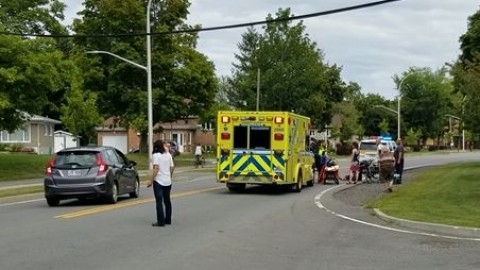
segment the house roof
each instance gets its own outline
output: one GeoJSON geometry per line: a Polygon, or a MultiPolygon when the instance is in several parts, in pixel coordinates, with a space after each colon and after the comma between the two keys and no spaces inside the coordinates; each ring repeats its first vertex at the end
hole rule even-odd
{"type": "Polygon", "coordinates": [[[55,124],[61,124],[62,122],[58,120],[45,117],[37,115],[32,115],[34,116],[27,117],[28,120],[32,122],[39,122],[55,124]]]}
{"type": "Polygon", "coordinates": [[[56,124],[61,124],[62,122],[58,120],[50,118],[37,115],[32,115],[26,112],[22,112],[26,120],[32,122],[38,122],[56,124]]]}

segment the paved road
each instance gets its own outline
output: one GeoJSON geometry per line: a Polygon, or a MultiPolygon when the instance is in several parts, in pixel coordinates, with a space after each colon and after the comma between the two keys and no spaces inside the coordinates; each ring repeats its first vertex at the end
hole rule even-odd
{"type": "MultiPolygon", "coordinates": [[[[215,182],[211,171],[189,171],[177,174],[173,191],[174,216],[172,225],[164,228],[156,228],[149,226],[154,218],[152,191],[143,188],[140,199],[124,199],[116,205],[104,205],[93,202],[81,204],[75,200],[50,209],[39,195],[11,201],[0,200],[0,255],[1,269],[103,269],[320,269],[480,269],[480,242],[468,241],[408,233],[375,227],[339,217],[319,207],[314,200],[321,194],[331,194],[332,185],[318,185],[305,189],[299,194],[286,191],[253,187],[241,194],[232,194],[215,182]]],[[[340,201],[325,197],[325,205],[348,216],[388,227],[388,223],[377,219],[358,207],[346,205],[340,201]]],[[[407,166],[445,163],[454,160],[479,160],[476,154],[464,153],[450,155],[446,158],[440,156],[412,158],[407,161],[407,166]]]]}

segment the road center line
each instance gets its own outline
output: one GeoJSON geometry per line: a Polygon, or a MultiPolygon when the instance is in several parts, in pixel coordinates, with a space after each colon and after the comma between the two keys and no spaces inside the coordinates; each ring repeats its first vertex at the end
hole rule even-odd
{"type": "MultiPolygon", "coordinates": [[[[138,205],[151,202],[155,200],[152,196],[151,198],[140,199],[128,201],[111,205],[90,208],[73,212],[68,213],[56,216],[53,218],[71,219],[100,213],[126,207],[138,205]]],[[[222,189],[226,188],[223,186],[215,187],[202,189],[177,193],[172,194],[171,198],[173,199],[187,196],[194,195],[216,190],[222,189]]]]}

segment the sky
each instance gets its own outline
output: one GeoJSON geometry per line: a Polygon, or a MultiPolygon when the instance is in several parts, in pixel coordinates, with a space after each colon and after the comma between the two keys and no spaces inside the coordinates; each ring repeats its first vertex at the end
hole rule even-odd
{"type": "MultiPolygon", "coordinates": [[[[410,67],[428,67],[435,70],[457,59],[460,52],[459,37],[467,31],[469,17],[480,9],[480,3],[475,0],[404,0],[370,8],[302,20],[308,35],[324,53],[326,62],[330,65],[335,64],[343,69],[341,75],[344,82],[356,82],[361,86],[363,94],[376,93],[388,99],[394,99],[397,93],[392,77],[403,73],[410,67]]],[[[291,8],[293,15],[300,15],[319,12],[377,1],[374,0],[211,0],[190,0],[191,6],[187,24],[200,24],[204,27],[209,27],[242,23],[264,20],[268,14],[275,14],[279,8],[291,8]]],[[[215,64],[217,76],[231,76],[232,65],[235,61],[234,55],[239,52],[238,45],[241,41],[241,35],[246,32],[247,28],[232,29],[199,33],[198,50],[206,55],[215,64]]],[[[65,15],[68,23],[82,7],[80,0],[66,0],[67,8],[65,15]]]]}

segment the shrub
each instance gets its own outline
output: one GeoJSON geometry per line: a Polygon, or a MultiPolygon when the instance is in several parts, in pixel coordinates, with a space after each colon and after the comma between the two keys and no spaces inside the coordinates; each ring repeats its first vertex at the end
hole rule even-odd
{"type": "Polygon", "coordinates": [[[8,144],[0,143],[0,151],[6,151],[6,149],[8,146],[8,144]]]}
{"type": "Polygon", "coordinates": [[[11,152],[21,152],[21,151],[23,147],[21,144],[13,144],[9,147],[11,148],[11,152]]]}

